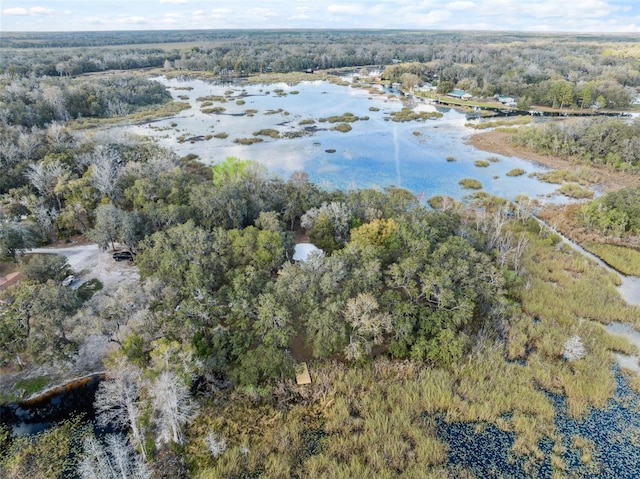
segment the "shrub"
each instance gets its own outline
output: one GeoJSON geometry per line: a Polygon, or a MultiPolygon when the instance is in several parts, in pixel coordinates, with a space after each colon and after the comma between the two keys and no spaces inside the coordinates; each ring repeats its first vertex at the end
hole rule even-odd
{"type": "Polygon", "coordinates": [[[583,188],[577,184],[573,183],[567,183],[558,188],[557,192],[568,197],[576,199],[589,199],[593,198],[594,194],[593,192],[587,189],[583,188]]]}
{"type": "Polygon", "coordinates": [[[263,139],[258,137],[253,137],[255,138],[238,138],[234,139],[234,143],[244,145],[250,145],[264,141],[263,139]]]}
{"type": "Polygon", "coordinates": [[[219,107],[215,107],[203,108],[202,107],[201,112],[205,114],[220,114],[227,110],[223,107],[217,106],[219,107]]]}
{"type": "Polygon", "coordinates": [[[268,136],[272,138],[276,139],[280,137],[280,135],[278,131],[274,129],[262,129],[253,133],[254,136],[268,136]]]}
{"type": "Polygon", "coordinates": [[[482,189],[482,185],[481,182],[475,179],[467,178],[463,178],[465,179],[461,179],[458,183],[464,188],[469,189],[482,189]]]}
{"type": "Polygon", "coordinates": [[[344,133],[348,132],[352,130],[352,127],[347,123],[341,123],[332,128],[332,130],[334,130],[339,131],[344,133]]]}

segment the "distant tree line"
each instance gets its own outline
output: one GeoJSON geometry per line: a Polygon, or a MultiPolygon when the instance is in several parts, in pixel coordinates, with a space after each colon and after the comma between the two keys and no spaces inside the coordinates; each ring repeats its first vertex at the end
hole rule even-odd
{"type": "Polygon", "coordinates": [[[9,76],[0,77],[0,114],[2,123],[13,126],[17,125],[27,127],[43,127],[57,121],[63,121],[85,117],[101,117],[122,116],[132,112],[141,107],[170,101],[171,96],[163,85],[137,75],[128,74],[96,79],[76,79],[49,77],[21,77],[13,78],[9,76]]]}
{"type": "Polygon", "coordinates": [[[383,77],[398,82],[403,73],[415,73],[420,80],[437,83],[442,91],[460,87],[477,96],[509,95],[519,97],[524,103],[558,107],[575,106],[581,108],[596,106],[614,108],[627,107],[640,86],[640,71],[637,61],[636,38],[624,35],[607,37],[513,33],[475,33],[376,31],[313,31],[205,31],[183,32],[124,32],[36,35],[33,39],[27,34],[7,34],[2,40],[6,55],[0,56],[0,71],[11,76],[63,76],[114,69],[134,69],[157,67],[187,72],[206,71],[227,78],[265,72],[284,72],[378,65],[387,66],[383,77]],[[140,47],[100,48],[105,45],[122,45],[140,43],[140,47]],[[181,49],[167,42],[191,42],[181,49]],[[80,49],[73,46],[91,46],[80,49]]]}
{"type": "Polygon", "coordinates": [[[616,169],[633,172],[640,172],[640,121],[636,120],[631,123],[618,119],[604,119],[600,118],[560,122],[546,122],[542,124],[519,129],[513,137],[515,144],[548,154],[568,158],[574,158],[589,164],[606,166],[616,169]]]}

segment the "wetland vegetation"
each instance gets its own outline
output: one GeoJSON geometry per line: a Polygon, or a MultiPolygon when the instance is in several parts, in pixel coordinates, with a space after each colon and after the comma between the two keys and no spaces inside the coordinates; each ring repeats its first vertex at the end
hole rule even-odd
{"type": "MultiPolygon", "coordinates": [[[[564,243],[554,229],[535,220],[541,197],[503,189],[505,180],[514,188],[554,188],[574,198],[587,199],[598,180],[585,169],[545,170],[504,154],[476,161],[479,152],[462,145],[468,119],[457,112],[416,104],[404,97],[421,81],[437,81],[437,89],[465,88],[477,95],[513,94],[527,103],[582,109],[595,102],[611,108],[627,108],[640,78],[633,56],[635,37],[584,38],[561,35],[387,32],[226,32],[50,34],[43,48],[40,38],[14,34],[2,35],[2,120],[0,138],[3,274],[19,267],[21,280],[0,292],[0,359],[3,393],[34,391],[49,384],[48,376],[22,374],[31,370],[65,371],[100,338],[115,346],[103,359],[107,374],[95,396],[96,423],[127,435],[107,435],[75,417],[32,437],[15,437],[9,424],[0,426],[0,474],[4,477],[84,477],[98,458],[121,458],[141,477],[481,477],[493,474],[547,477],[632,477],[640,463],[637,444],[639,379],[615,363],[614,354],[639,354],[628,340],[608,334],[602,325],[617,322],[640,327],[638,307],[624,303],[617,290],[622,277],[603,270],[564,243]],[[111,251],[116,243],[134,253],[141,280],[115,292],[105,292],[97,281],[74,288],[62,284],[71,267],[57,256],[23,256],[30,247],[65,238],[86,238],[111,251]],[[170,76],[197,75],[225,83],[182,82],[137,74],[81,76],[104,68],[137,70],[145,66],[170,76]],[[320,187],[322,180],[352,174],[362,180],[375,170],[381,176],[375,187],[320,187]],[[292,261],[294,245],[304,238],[323,250],[304,262],[292,261]],[[124,129],[94,129],[118,121],[135,121],[148,112],[169,118],[124,129]],[[356,80],[306,71],[343,67],[367,81],[344,93],[356,80]],[[293,171],[277,176],[259,153],[293,162],[293,171]],[[296,364],[307,362],[312,384],[295,383],[296,364]],[[159,140],[174,134],[183,140],[178,155],[159,140]],[[229,83],[251,73],[272,86],[229,83]],[[196,112],[210,114],[204,131],[195,131],[196,112]],[[383,176],[383,162],[364,145],[387,157],[394,174],[383,176]],[[298,107],[324,95],[328,100],[303,113],[298,107]],[[244,146],[254,158],[223,154],[244,146]],[[430,184],[443,169],[452,184],[430,184]],[[168,42],[129,48],[130,42],[161,40],[168,42]],[[404,95],[390,91],[382,82],[397,83],[404,95]],[[280,145],[290,145],[299,155],[287,156],[280,145]],[[137,128],[147,128],[147,137],[130,135],[137,128]],[[95,40],[111,47],[86,48],[95,40]],[[214,162],[201,153],[215,150],[214,162]]],[[[515,145],[636,177],[638,122],[611,118],[536,123],[518,119],[472,121],[473,125],[508,126],[515,145]]],[[[568,223],[598,239],[584,246],[624,274],[638,274],[638,184],[564,209],[568,223]]]]}

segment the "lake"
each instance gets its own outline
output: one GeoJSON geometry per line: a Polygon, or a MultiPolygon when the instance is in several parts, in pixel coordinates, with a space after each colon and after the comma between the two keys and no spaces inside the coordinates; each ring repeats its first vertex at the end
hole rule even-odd
{"type": "Polygon", "coordinates": [[[379,94],[372,94],[369,90],[319,81],[302,82],[294,85],[285,84],[222,85],[196,80],[158,79],[170,89],[175,100],[189,102],[192,107],[171,118],[121,128],[134,133],[152,137],[160,144],[176,151],[179,155],[196,154],[205,164],[214,164],[230,156],[256,161],[266,166],[270,173],[286,179],[295,171],[303,170],[309,174],[310,180],[328,189],[343,189],[394,186],[403,187],[425,198],[444,194],[460,199],[470,193],[457,183],[462,178],[478,179],[486,192],[512,200],[520,193],[546,201],[568,201],[565,196],[546,197],[558,187],[526,176],[508,177],[505,173],[514,168],[521,168],[528,173],[545,171],[544,167],[518,158],[492,155],[465,144],[465,139],[476,131],[464,125],[469,121],[464,113],[448,108],[442,108],[414,99],[411,106],[415,111],[440,112],[442,117],[430,120],[403,122],[390,121],[390,113],[401,110],[403,104],[399,95],[378,86],[379,94]],[[282,134],[303,134],[307,136],[292,139],[261,137],[264,141],[250,145],[235,144],[234,139],[254,137],[252,133],[262,129],[273,129],[282,134]],[[346,133],[330,130],[336,125],[318,120],[347,112],[369,119],[350,123],[352,130],[346,133]],[[225,110],[215,113],[201,112],[202,97],[223,97],[224,102],[214,100],[208,108],[220,107],[225,110]],[[500,160],[482,168],[475,166],[474,160],[496,157],[500,160]],[[314,120],[313,124],[299,125],[302,120],[314,120]],[[227,138],[214,138],[221,133],[227,134],[227,138]],[[456,161],[446,161],[451,155],[456,161]]]}

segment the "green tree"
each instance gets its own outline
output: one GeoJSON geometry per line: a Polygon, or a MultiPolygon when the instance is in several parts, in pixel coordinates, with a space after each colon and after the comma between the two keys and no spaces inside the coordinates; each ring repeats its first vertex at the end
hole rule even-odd
{"type": "Polygon", "coordinates": [[[107,249],[111,244],[111,249],[115,249],[115,243],[121,238],[121,227],[124,216],[124,211],[110,203],[102,204],[95,209],[95,223],[94,228],[87,233],[88,238],[95,242],[103,249],[107,249]]]}
{"type": "Polygon", "coordinates": [[[17,263],[17,255],[32,247],[36,246],[36,235],[27,223],[12,221],[4,221],[0,220],[0,253],[4,256],[11,258],[14,263],[17,263]]]}
{"type": "Polygon", "coordinates": [[[76,291],[49,280],[41,284],[28,281],[23,281],[11,290],[12,300],[4,312],[5,324],[13,325],[9,332],[14,331],[16,323],[24,332],[18,337],[13,336],[13,349],[20,342],[18,338],[24,338],[23,346],[37,364],[52,363],[59,360],[68,359],[75,351],[76,344],[67,337],[66,324],[67,320],[73,316],[80,304],[76,291]]]}
{"type": "Polygon", "coordinates": [[[20,264],[19,269],[26,279],[42,284],[50,280],[57,283],[61,282],[69,274],[71,270],[66,258],[64,256],[52,254],[36,254],[31,257],[29,261],[24,261],[20,264]]]}

